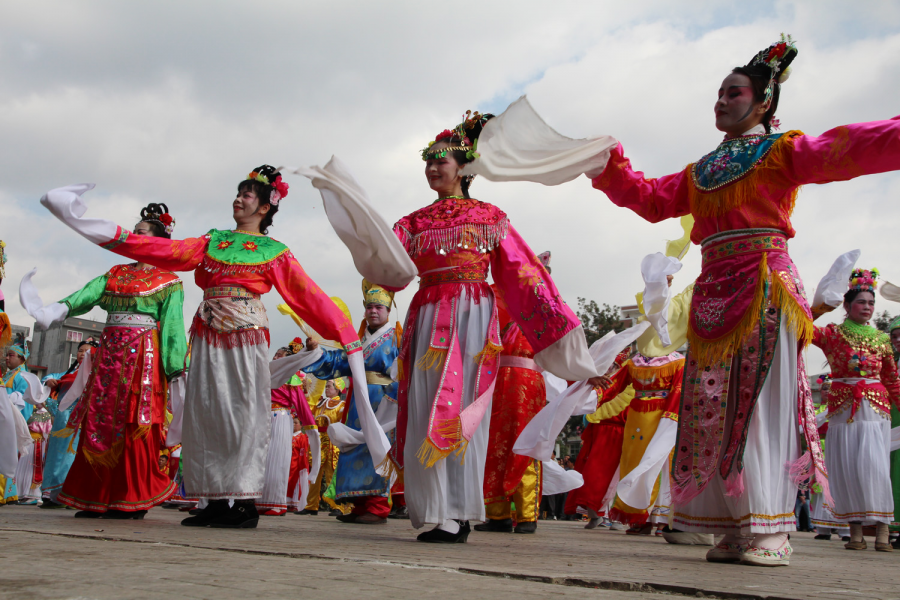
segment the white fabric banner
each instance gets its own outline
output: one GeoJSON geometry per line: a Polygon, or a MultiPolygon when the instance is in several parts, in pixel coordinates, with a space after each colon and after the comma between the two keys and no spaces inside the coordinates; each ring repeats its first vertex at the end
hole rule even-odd
{"type": "Polygon", "coordinates": [[[658,477],[670,477],[667,472],[661,472],[676,441],[678,423],[671,419],[663,418],[647,447],[638,465],[618,482],[617,495],[628,505],[635,508],[650,507],[652,492],[658,477]]]}
{"type": "Polygon", "coordinates": [[[476,148],[480,157],[464,166],[463,173],[483,176],[490,181],[531,181],[547,185],[557,185],[574,179],[585,173],[599,175],[605,168],[612,150],[619,142],[608,135],[590,139],[574,139],[561,135],[547,124],[537,113],[524,95],[514,102],[501,114],[488,121],[478,139],[476,148]]]}
{"type": "Polygon", "coordinates": [[[848,288],[849,277],[862,251],[856,249],[843,254],[836,259],[825,276],[820,281],[816,288],[812,305],[817,308],[825,306],[832,307],[840,306],[843,302],[843,297],[848,288]]]}
{"type": "Polygon", "coordinates": [[[662,253],[656,253],[645,256],[641,264],[641,272],[645,285],[643,296],[644,311],[649,321],[657,333],[663,346],[669,346],[671,342],[668,329],[668,308],[671,296],[667,277],[676,273],[681,270],[683,264],[676,258],[667,256],[662,253]]]}
{"type": "Polygon", "coordinates": [[[168,388],[170,401],[173,417],[168,430],[166,441],[166,447],[172,447],[181,444],[185,396],[185,379],[186,375],[181,375],[170,382],[168,388]]]}
{"type": "Polygon", "coordinates": [[[585,483],[582,474],[574,470],[567,471],[554,460],[542,461],[542,495],[550,495],[564,493],[579,488],[585,483]]]}
{"type": "MultiPolygon", "coordinates": [[[[551,460],[553,450],[558,436],[570,416],[589,414],[596,410],[597,398],[596,391],[585,381],[579,381],[551,400],[526,426],[514,444],[513,450],[516,454],[528,456],[541,461],[551,460]]],[[[650,327],[650,322],[644,321],[618,334],[610,332],[591,346],[590,353],[597,373],[606,373],[619,353],[633,342],[650,327]]]]}
{"type": "Polygon", "coordinates": [[[350,251],[358,272],[371,282],[396,288],[405,288],[418,274],[417,268],[387,222],[372,206],[365,191],[339,159],[333,156],[324,167],[279,167],[280,171],[306,176],[320,192],[328,219],[337,234],[350,251]]]}
{"type": "Polygon", "coordinates": [[[80,195],[96,187],[93,183],[73,185],[55,189],[48,192],[39,201],[56,217],[78,233],[93,243],[98,245],[109,241],[115,237],[117,230],[117,224],[104,219],[90,219],[82,218],[88,209],[80,195]]]}
{"type": "Polygon", "coordinates": [[[65,320],[68,313],[68,307],[61,303],[55,303],[48,306],[44,306],[37,290],[31,281],[38,268],[34,268],[24,276],[19,285],[19,297],[20,303],[27,313],[35,319],[37,327],[44,331],[54,324],[65,320]]]}
{"type": "Polygon", "coordinates": [[[59,410],[64,411],[71,407],[74,403],[82,394],[86,386],[92,370],[92,352],[87,352],[83,358],[74,382],[59,403],[59,410]]]}

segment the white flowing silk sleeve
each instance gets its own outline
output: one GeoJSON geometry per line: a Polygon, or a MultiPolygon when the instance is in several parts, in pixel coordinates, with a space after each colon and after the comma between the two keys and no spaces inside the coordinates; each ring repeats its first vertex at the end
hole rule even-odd
{"type": "Polygon", "coordinates": [[[172,447],[182,443],[182,437],[183,419],[185,395],[185,375],[183,374],[170,382],[168,386],[169,396],[173,417],[168,429],[166,440],[166,447],[172,447]]]}
{"type": "Polygon", "coordinates": [[[844,294],[847,290],[848,281],[851,273],[862,251],[856,249],[840,255],[832,265],[827,273],[820,281],[815,291],[812,308],[819,311],[828,307],[833,308],[842,304],[844,294]]]}
{"type": "Polygon", "coordinates": [[[47,387],[43,385],[38,377],[32,373],[28,372],[22,372],[21,375],[28,384],[28,388],[23,394],[23,401],[34,406],[44,404],[50,396],[51,390],[47,387]]]}
{"type": "Polygon", "coordinates": [[[97,245],[105,243],[115,238],[118,229],[116,224],[111,221],[100,219],[88,219],[82,217],[88,209],[80,195],[96,187],[92,182],[87,184],[78,184],[52,190],[46,193],[40,201],[52,214],[82,236],[97,245]]]}
{"type": "MultiPolygon", "coordinates": [[[[647,447],[638,465],[618,482],[617,495],[629,506],[650,506],[654,485],[669,457],[670,453],[676,442],[678,423],[671,419],[663,418],[647,447]]],[[[661,476],[668,477],[668,473],[663,472],[661,476]]]]}
{"type": "Polygon", "coordinates": [[[314,428],[306,431],[309,442],[311,455],[311,461],[308,479],[309,483],[313,483],[316,481],[321,465],[321,439],[318,430],[314,428]]]}
{"type": "MultiPolygon", "coordinates": [[[[513,446],[514,453],[531,457],[537,460],[546,461],[551,459],[556,440],[563,427],[571,416],[589,414],[596,409],[597,398],[596,391],[585,381],[580,381],[566,389],[547,404],[525,427],[513,446]]],[[[590,349],[590,356],[593,360],[595,372],[606,373],[619,353],[650,327],[649,322],[644,321],[618,334],[611,332],[593,344],[590,349]]]]}
{"type": "Polygon", "coordinates": [[[564,493],[579,488],[585,483],[582,474],[574,470],[567,471],[554,460],[542,461],[542,486],[541,491],[542,495],[550,495],[564,493]]]}
{"type": "Polygon", "coordinates": [[[659,337],[663,346],[669,346],[671,341],[667,325],[668,313],[670,298],[670,288],[666,276],[673,275],[682,269],[682,263],[676,258],[667,256],[662,253],[656,253],[645,256],[641,264],[641,271],[645,286],[643,294],[643,301],[645,314],[659,337]]]}
{"type": "Polygon", "coordinates": [[[476,149],[480,157],[464,167],[463,173],[469,175],[481,175],[492,181],[530,181],[548,185],[557,185],[574,179],[585,173],[598,174],[605,169],[611,150],[617,146],[617,140],[607,135],[589,139],[574,139],[561,135],[549,126],[537,113],[528,101],[525,95],[514,102],[502,113],[487,122],[477,142],[476,149]]]}
{"type": "Polygon", "coordinates": [[[81,396],[88,382],[92,369],[92,352],[87,352],[82,360],[78,373],[74,381],[69,389],[60,401],[59,406],[59,411],[66,411],[81,396]]]}
{"type": "Polygon", "coordinates": [[[26,436],[28,443],[32,441],[27,425],[19,410],[14,405],[5,387],[0,387],[0,474],[8,478],[13,478],[17,467],[19,451],[25,449],[24,443],[26,436]]]}
{"type": "Polygon", "coordinates": [[[305,168],[280,167],[281,172],[289,172],[307,177],[320,192],[328,219],[337,234],[350,251],[358,272],[370,281],[395,289],[405,288],[417,275],[418,270],[390,226],[372,206],[365,191],[342,162],[335,156],[323,167],[314,166],[305,168]]]}
{"type": "Polygon", "coordinates": [[[59,303],[55,303],[45,307],[36,288],[32,282],[32,278],[38,269],[34,268],[21,279],[19,290],[19,295],[20,303],[27,313],[34,318],[38,327],[43,330],[47,330],[51,325],[64,321],[68,313],[68,308],[65,304],[59,303]]]}

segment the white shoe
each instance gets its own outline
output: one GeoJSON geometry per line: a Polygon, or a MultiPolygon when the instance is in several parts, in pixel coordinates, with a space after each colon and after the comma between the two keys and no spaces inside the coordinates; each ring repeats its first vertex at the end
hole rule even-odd
{"type": "Polygon", "coordinates": [[[616,522],[611,522],[609,526],[609,529],[615,531],[622,531],[626,530],[626,528],[622,523],[616,522]]]}
{"type": "Polygon", "coordinates": [[[746,550],[749,540],[745,542],[737,541],[726,541],[729,536],[726,537],[707,552],[706,556],[706,560],[710,562],[719,562],[728,563],[741,561],[742,556],[746,550]]]}
{"type": "Polygon", "coordinates": [[[741,563],[761,566],[766,566],[770,567],[777,566],[789,566],[789,559],[792,554],[792,547],[786,538],[784,542],[778,549],[772,549],[758,548],[752,546],[745,551],[741,558],[741,563]]]}
{"type": "Polygon", "coordinates": [[[668,532],[662,531],[662,536],[669,544],[690,545],[715,546],[714,534],[682,532],[668,532]]]}

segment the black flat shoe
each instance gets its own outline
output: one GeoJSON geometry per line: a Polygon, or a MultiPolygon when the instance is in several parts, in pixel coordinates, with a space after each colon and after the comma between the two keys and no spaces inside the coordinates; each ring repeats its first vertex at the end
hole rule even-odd
{"type": "Polygon", "coordinates": [[[335,517],[339,522],[348,523],[352,523],[356,522],[358,515],[351,513],[345,515],[341,513],[335,517]]]}
{"type": "Polygon", "coordinates": [[[536,532],[537,526],[536,520],[531,522],[519,522],[515,527],[514,532],[518,534],[533,534],[536,532]]]}
{"type": "Polygon", "coordinates": [[[468,521],[460,525],[460,529],[456,534],[452,534],[446,531],[437,528],[423,533],[417,536],[417,541],[429,543],[443,543],[447,544],[460,543],[466,543],[468,535],[471,531],[468,521]]]}
{"type": "Polygon", "coordinates": [[[332,509],[328,514],[328,516],[335,517],[343,516],[344,514],[341,510],[337,509],[332,509]]]}
{"type": "Polygon", "coordinates": [[[474,531],[484,532],[513,533],[512,519],[510,517],[506,519],[489,519],[485,522],[474,526],[474,531]]]}
{"type": "Polygon", "coordinates": [[[256,528],[259,520],[259,516],[254,502],[236,502],[226,514],[216,517],[210,522],[209,526],[213,528],[256,528]]]}
{"type": "Polygon", "coordinates": [[[388,518],[393,519],[410,519],[408,509],[405,505],[397,508],[388,515],[388,518]]]}
{"type": "Polygon", "coordinates": [[[227,513],[229,509],[227,500],[215,500],[210,502],[204,509],[194,509],[189,512],[194,516],[186,518],[181,521],[181,525],[192,527],[205,527],[209,525],[213,519],[217,518],[227,513]],[[200,511],[194,515],[194,510],[200,511]]]}
{"type": "Polygon", "coordinates": [[[304,509],[294,514],[301,515],[310,515],[315,516],[318,514],[318,510],[312,510],[304,509]]]}
{"type": "Polygon", "coordinates": [[[831,538],[831,534],[819,534],[814,537],[815,540],[830,540],[831,538]]]}
{"type": "Polygon", "coordinates": [[[102,519],[117,520],[143,520],[147,512],[146,510],[132,511],[110,510],[100,516],[102,519]]]}
{"type": "Polygon", "coordinates": [[[83,510],[75,513],[73,518],[98,519],[103,516],[103,513],[92,511],[83,510]]]}
{"type": "Polygon", "coordinates": [[[39,508],[44,509],[61,509],[66,508],[66,505],[59,503],[53,501],[45,498],[39,508]]]}

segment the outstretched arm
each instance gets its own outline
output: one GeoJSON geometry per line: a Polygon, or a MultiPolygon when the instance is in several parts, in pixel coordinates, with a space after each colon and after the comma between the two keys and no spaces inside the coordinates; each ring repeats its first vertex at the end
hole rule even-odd
{"type": "Polygon", "coordinates": [[[41,203],[55,216],[88,240],[115,253],[171,271],[185,271],[195,269],[202,260],[208,240],[206,237],[175,240],[159,237],[137,236],[105,219],[84,218],[87,208],[80,195],[93,188],[94,184],[82,184],[52,190],[41,198],[41,203]]]}
{"type": "Polygon", "coordinates": [[[799,136],[795,139],[788,176],[797,185],[847,180],[863,175],[900,170],[900,116],[889,120],[853,124],[834,128],[817,137],[805,135],[799,136]]]}
{"type": "Polygon", "coordinates": [[[629,159],[625,157],[622,145],[618,144],[612,151],[605,169],[600,175],[592,179],[593,188],[603,191],[616,206],[628,208],[649,222],[653,223],[690,214],[687,179],[686,173],[682,172],[651,179],[646,178],[642,172],[633,170],[629,159]]]}

